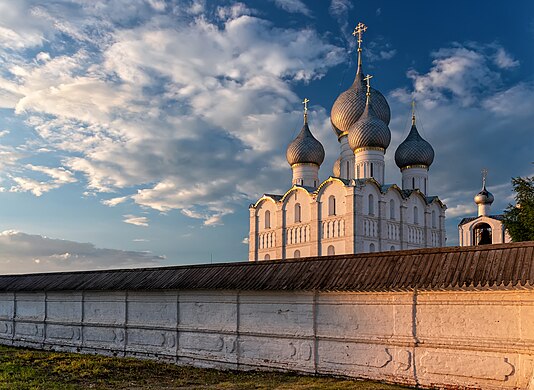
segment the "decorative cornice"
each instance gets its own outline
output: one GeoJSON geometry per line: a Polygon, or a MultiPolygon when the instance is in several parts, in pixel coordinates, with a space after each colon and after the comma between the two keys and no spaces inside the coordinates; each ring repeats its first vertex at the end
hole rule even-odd
{"type": "Polygon", "coordinates": [[[427,165],[421,164],[417,164],[413,165],[409,165],[402,168],[401,167],[401,172],[403,172],[405,170],[413,168],[419,168],[426,169],[428,172],[429,167],[427,165]]]}
{"type": "Polygon", "coordinates": [[[354,150],[354,154],[364,151],[372,150],[376,151],[380,151],[384,153],[385,153],[385,149],[381,147],[377,147],[369,146],[368,147],[364,147],[358,148],[354,150]]]}
{"type": "Polygon", "coordinates": [[[318,168],[319,168],[319,165],[314,163],[294,163],[296,164],[292,164],[291,167],[292,169],[299,166],[314,166],[318,168]]]}

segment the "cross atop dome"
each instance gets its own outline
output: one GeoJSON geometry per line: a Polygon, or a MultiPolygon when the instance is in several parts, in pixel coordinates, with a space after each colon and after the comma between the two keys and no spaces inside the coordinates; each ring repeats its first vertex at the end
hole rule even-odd
{"type": "Polygon", "coordinates": [[[304,99],[302,102],[302,103],[304,106],[304,122],[307,123],[308,107],[309,99],[305,98],[304,99]]]}
{"type": "Polygon", "coordinates": [[[370,97],[371,94],[370,89],[371,89],[370,84],[370,79],[374,77],[373,76],[369,74],[364,78],[364,81],[366,81],[367,89],[367,93],[366,91],[367,100],[366,102],[368,105],[370,97]]]}
{"type": "Polygon", "coordinates": [[[352,34],[353,36],[357,36],[359,38],[357,39],[358,45],[358,69],[361,69],[362,60],[361,57],[361,51],[362,53],[361,45],[362,41],[363,43],[362,37],[363,33],[367,30],[367,26],[361,22],[359,22],[352,34]]]}
{"type": "Polygon", "coordinates": [[[414,126],[416,121],[415,108],[415,99],[412,99],[412,104],[411,102],[412,110],[412,126],[414,126]]]}
{"type": "Polygon", "coordinates": [[[483,188],[487,187],[486,186],[486,181],[488,173],[488,170],[485,168],[481,170],[482,180],[483,184],[483,188]]]}

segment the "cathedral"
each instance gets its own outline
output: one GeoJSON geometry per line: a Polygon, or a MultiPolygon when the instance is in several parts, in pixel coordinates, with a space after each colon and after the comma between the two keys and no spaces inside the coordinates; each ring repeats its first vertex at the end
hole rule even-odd
{"type": "Polygon", "coordinates": [[[333,167],[333,174],[323,182],[319,182],[319,170],[325,156],[324,147],[311,133],[307,110],[308,99],[304,100],[304,121],[300,134],[287,146],[286,157],[292,171],[292,187],[284,194],[265,194],[254,204],[250,206],[249,259],[251,261],[408,249],[445,246],[445,206],[438,197],[429,195],[429,169],[434,159],[434,149],[418,132],[414,110],[412,110],[412,125],[408,136],[395,150],[395,161],[401,172],[402,178],[401,186],[385,183],[385,154],[391,139],[389,106],[384,96],[370,85],[370,76],[365,76],[362,67],[362,33],[368,28],[360,22],[353,33],[358,39],[358,66],[353,84],[336,99],[331,110],[331,124],[340,146],[340,154],[333,167]]]}

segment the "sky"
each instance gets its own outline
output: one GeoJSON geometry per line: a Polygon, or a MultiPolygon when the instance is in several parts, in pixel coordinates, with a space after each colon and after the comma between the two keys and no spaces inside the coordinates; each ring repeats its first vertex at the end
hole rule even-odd
{"type": "Polygon", "coordinates": [[[291,186],[291,170],[285,159],[285,148],[302,127],[302,100],[308,97],[310,129],[325,147],[326,155],[319,178],[329,178],[340,148],[329,122],[330,109],[337,96],[351,85],[356,69],[356,40],[351,34],[358,21],[369,26],[362,41],[364,71],[373,75],[372,85],[386,96],[392,111],[392,140],[386,154],[386,183],[400,183],[400,173],[393,160],[395,149],[409,131],[412,98],[416,100],[418,130],[434,147],[435,159],[429,173],[429,195],[438,195],[447,206],[447,245],[458,245],[457,225],[464,216],[477,215],[473,197],[481,188],[481,169],[488,169],[488,188],[495,196],[492,212],[498,214],[513,200],[511,177],[534,175],[534,1],[516,1],[505,7],[498,1],[473,2],[457,1],[440,2],[257,0],[245,1],[159,0],[0,0],[0,274],[105,268],[141,267],[248,260],[249,205],[265,193],[283,193],[291,186]]]}

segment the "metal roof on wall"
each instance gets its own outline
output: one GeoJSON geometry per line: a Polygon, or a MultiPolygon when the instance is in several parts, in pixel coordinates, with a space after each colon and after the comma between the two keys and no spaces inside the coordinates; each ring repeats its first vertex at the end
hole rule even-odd
{"type": "Polygon", "coordinates": [[[11,275],[0,276],[0,292],[80,290],[158,290],[162,289],[185,290],[204,289],[227,290],[340,291],[357,291],[362,292],[408,290],[414,289],[429,290],[457,289],[504,286],[510,288],[520,288],[534,285],[534,241],[529,242],[468,247],[449,247],[349,255],[328,256],[288,260],[281,260],[151,268],[11,275]]]}

